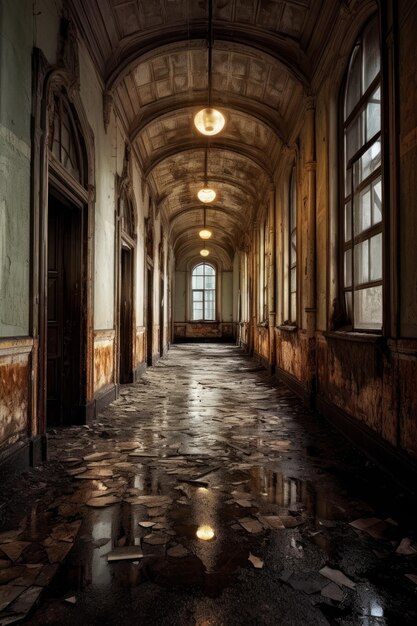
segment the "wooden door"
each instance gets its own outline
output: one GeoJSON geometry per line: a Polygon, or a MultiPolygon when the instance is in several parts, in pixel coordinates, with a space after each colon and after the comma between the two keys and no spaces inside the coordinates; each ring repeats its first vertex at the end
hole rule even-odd
{"type": "Polygon", "coordinates": [[[81,266],[82,260],[80,234],[80,212],[74,207],[65,204],[50,196],[48,207],[48,252],[47,281],[48,286],[47,301],[47,426],[67,424],[75,421],[81,397],[81,286],[81,266]]]}
{"type": "Polygon", "coordinates": [[[123,246],[121,252],[120,273],[121,271],[120,282],[120,327],[119,331],[120,343],[120,383],[133,383],[132,360],[132,353],[133,349],[132,342],[132,314],[133,304],[132,300],[133,294],[132,269],[132,250],[123,246]]]}

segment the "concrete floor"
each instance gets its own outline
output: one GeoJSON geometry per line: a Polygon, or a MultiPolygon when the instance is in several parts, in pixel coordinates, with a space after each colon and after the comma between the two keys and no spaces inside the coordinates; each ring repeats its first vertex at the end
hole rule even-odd
{"type": "Polygon", "coordinates": [[[136,384],[122,387],[121,396],[89,426],[55,429],[49,434],[50,462],[23,474],[19,480],[9,480],[2,490],[0,549],[0,626],[18,621],[30,624],[224,626],[409,625],[417,623],[417,576],[416,521],[408,497],[328,427],[327,423],[311,413],[289,392],[233,345],[184,345],[172,347],[168,355],[136,384]],[[116,557],[126,556],[126,560],[108,561],[108,553],[116,548],[116,557]],[[207,542],[196,535],[211,536],[207,542]]]}

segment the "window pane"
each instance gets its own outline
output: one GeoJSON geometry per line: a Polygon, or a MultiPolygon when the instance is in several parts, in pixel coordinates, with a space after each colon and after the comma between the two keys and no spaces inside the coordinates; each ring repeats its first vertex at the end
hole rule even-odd
{"type": "Polygon", "coordinates": [[[361,284],[369,282],[369,240],[364,241],[355,246],[355,258],[354,256],[355,266],[354,270],[355,274],[355,285],[361,284]]]}
{"type": "Polygon", "coordinates": [[[369,141],[376,133],[380,131],[381,127],[380,95],[380,87],[374,92],[369,100],[366,110],[366,141],[369,141]]]}
{"type": "Polygon", "coordinates": [[[203,300],[203,292],[201,291],[193,291],[193,302],[202,302],[203,300]]]}
{"type": "Polygon", "coordinates": [[[204,271],[204,264],[200,264],[202,265],[197,266],[194,271],[193,273],[197,275],[203,275],[204,271]]]}
{"type": "Polygon", "coordinates": [[[294,269],[291,269],[291,287],[290,291],[292,292],[296,291],[296,268],[292,268],[294,269]]]}
{"type": "Polygon", "coordinates": [[[192,288],[195,289],[203,289],[204,285],[204,277],[202,276],[193,276],[192,281],[192,288]]]}
{"type": "Polygon", "coordinates": [[[296,263],[296,232],[294,231],[291,235],[291,265],[297,264],[296,263]]]}
{"type": "Polygon", "coordinates": [[[353,53],[349,71],[346,91],[345,106],[345,119],[348,117],[359,100],[361,95],[361,55],[359,46],[357,46],[353,53]]]}
{"type": "Polygon", "coordinates": [[[355,220],[355,226],[354,230],[356,236],[357,235],[367,229],[371,226],[371,189],[368,187],[360,193],[358,199],[356,203],[355,220]]]}
{"type": "Polygon", "coordinates": [[[351,195],[352,189],[351,191],[352,179],[352,169],[351,167],[345,171],[345,197],[347,197],[351,195]]]}
{"type": "Polygon", "coordinates": [[[291,321],[295,322],[297,317],[296,312],[296,292],[292,292],[294,293],[291,293],[291,301],[290,305],[291,307],[290,314],[290,321],[291,321]]]}
{"type": "Polygon", "coordinates": [[[352,284],[352,250],[350,249],[345,252],[344,259],[344,286],[349,288],[352,284]]]}
{"type": "Polygon", "coordinates": [[[376,20],[373,21],[365,32],[363,39],[363,72],[364,92],[368,87],[380,71],[380,50],[379,41],[378,24],[376,20]]]}
{"type": "Polygon", "coordinates": [[[362,145],[363,141],[361,125],[362,114],[355,118],[347,128],[346,131],[346,153],[347,163],[353,157],[362,145]]]}
{"type": "Polygon", "coordinates": [[[214,268],[208,265],[205,265],[205,275],[210,275],[214,276],[215,275],[215,271],[214,268]]]}
{"type": "Polygon", "coordinates": [[[378,234],[370,239],[370,280],[382,280],[382,233],[378,234]]]}
{"type": "Polygon", "coordinates": [[[205,276],[205,289],[214,289],[215,287],[215,277],[213,276],[205,276]]]}
{"type": "Polygon", "coordinates": [[[354,168],[355,176],[355,185],[356,187],[381,165],[381,144],[380,139],[377,139],[355,164],[354,168]]]}
{"type": "Polygon", "coordinates": [[[355,327],[365,329],[381,329],[382,325],[382,286],[378,286],[360,290],[355,292],[355,327]]]}
{"type": "Polygon", "coordinates": [[[351,212],[351,201],[348,201],[345,206],[345,242],[346,242],[350,241],[351,237],[351,217],[352,219],[351,212]]]}
{"type": "Polygon", "coordinates": [[[352,293],[350,290],[349,292],[345,292],[345,300],[347,318],[350,323],[352,319],[352,293]]]}
{"type": "Polygon", "coordinates": [[[373,207],[372,224],[376,224],[382,221],[382,188],[381,179],[374,183],[373,188],[373,207]]]}

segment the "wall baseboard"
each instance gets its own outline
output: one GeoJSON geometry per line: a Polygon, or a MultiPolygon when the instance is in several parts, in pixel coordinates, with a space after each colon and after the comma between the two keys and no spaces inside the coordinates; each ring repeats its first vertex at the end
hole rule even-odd
{"type": "Polygon", "coordinates": [[[96,417],[104,408],[105,408],[112,402],[118,398],[119,392],[119,387],[117,384],[113,384],[102,391],[99,391],[95,398],[95,409],[94,413],[96,417]]]}
{"type": "Polygon", "coordinates": [[[315,393],[309,390],[296,378],[280,368],[281,367],[275,366],[275,374],[276,378],[284,384],[299,397],[308,408],[313,409],[315,405],[315,393]]]}
{"type": "Polygon", "coordinates": [[[21,472],[28,468],[36,465],[47,460],[48,453],[47,434],[40,435],[20,441],[10,446],[6,449],[0,452],[0,476],[3,477],[21,472]]]}

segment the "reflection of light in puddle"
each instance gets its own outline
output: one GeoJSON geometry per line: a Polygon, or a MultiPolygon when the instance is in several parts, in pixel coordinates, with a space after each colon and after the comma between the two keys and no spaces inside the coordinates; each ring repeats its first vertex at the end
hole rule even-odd
{"type": "Polygon", "coordinates": [[[196,534],[199,539],[205,541],[209,541],[213,539],[215,535],[214,536],[214,531],[210,526],[206,525],[202,525],[197,529],[196,534]]]}
{"type": "Polygon", "coordinates": [[[383,607],[375,600],[371,602],[371,616],[376,617],[382,617],[384,616],[384,612],[383,607]]]}

